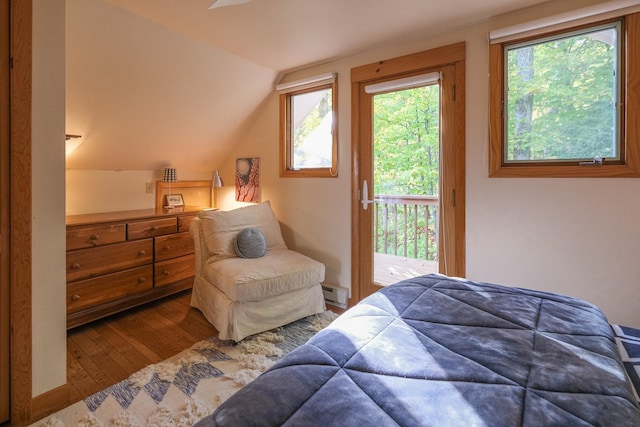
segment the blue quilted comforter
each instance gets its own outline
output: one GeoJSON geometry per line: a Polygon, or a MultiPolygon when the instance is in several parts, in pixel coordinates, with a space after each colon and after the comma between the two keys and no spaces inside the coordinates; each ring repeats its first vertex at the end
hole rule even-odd
{"type": "Polygon", "coordinates": [[[404,281],[380,290],[349,310],[308,342],[285,357],[269,370],[231,397],[212,414],[200,422],[200,426],[514,426],[640,426],[640,408],[625,374],[609,323],[598,308],[584,301],[560,295],[430,275],[404,281]]]}

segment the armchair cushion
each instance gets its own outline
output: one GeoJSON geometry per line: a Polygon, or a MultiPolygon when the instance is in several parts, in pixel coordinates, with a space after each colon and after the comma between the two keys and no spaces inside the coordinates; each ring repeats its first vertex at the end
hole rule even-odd
{"type": "Polygon", "coordinates": [[[269,200],[261,203],[227,211],[201,211],[199,215],[206,245],[211,258],[209,259],[217,260],[236,257],[234,246],[234,239],[239,232],[248,227],[256,227],[261,231],[265,238],[267,250],[279,248],[286,249],[286,245],[282,237],[279,223],[273,212],[269,200]]]}
{"type": "Polygon", "coordinates": [[[215,261],[210,259],[205,266],[204,273],[206,280],[213,284],[236,304],[251,301],[258,301],[317,285],[324,280],[325,268],[323,264],[297,252],[286,249],[275,249],[267,252],[264,257],[253,259],[247,259],[235,257],[215,261]]]}

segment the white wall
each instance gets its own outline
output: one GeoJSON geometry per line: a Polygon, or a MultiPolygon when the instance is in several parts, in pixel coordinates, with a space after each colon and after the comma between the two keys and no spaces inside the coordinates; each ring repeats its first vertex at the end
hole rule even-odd
{"type": "MultiPolygon", "coordinates": [[[[501,17],[431,39],[387,48],[295,73],[287,80],[332,71],[338,72],[339,96],[339,179],[278,178],[278,111],[276,94],[269,98],[244,137],[240,138],[237,147],[219,168],[226,183],[233,183],[235,157],[261,156],[263,200],[271,199],[276,214],[284,224],[287,243],[327,264],[327,281],[349,287],[351,274],[350,207],[350,146],[351,134],[350,71],[353,67],[462,41],[467,42],[466,133],[467,137],[466,178],[467,189],[466,236],[467,247],[466,268],[467,278],[556,292],[582,298],[601,307],[610,321],[640,328],[640,298],[639,294],[640,263],[636,259],[640,249],[640,228],[637,219],[640,208],[640,179],[528,179],[488,178],[487,168],[488,102],[488,31],[594,3],[574,0],[550,3],[501,17]]],[[[220,206],[225,209],[236,207],[232,185],[221,190],[220,206]]]]}
{"type": "MultiPolygon", "coordinates": [[[[487,167],[488,122],[486,108],[488,101],[487,75],[479,70],[488,70],[488,46],[485,38],[488,30],[532,19],[538,15],[554,13],[571,3],[553,2],[530,13],[520,12],[469,30],[466,35],[468,44],[467,85],[467,277],[477,280],[488,281],[567,294],[584,299],[600,306],[611,322],[640,327],[640,299],[638,291],[640,268],[636,254],[640,253],[640,228],[636,220],[640,205],[640,198],[633,196],[640,192],[640,179],[588,178],[584,179],[488,178],[487,167]]],[[[584,6],[582,2],[573,1],[574,5],[584,6]]]]}
{"type": "Polygon", "coordinates": [[[33,5],[33,83],[32,106],[32,261],[32,336],[33,348],[32,395],[36,396],[66,383],[66,332],[65,209],[64,153],[65,117],[65,63],[64,59],[65,39],[65,0],[34,0],[33,5]]]}
{"type": "MultiPolygon", "coordinates": [[[[339,131],[338,178],[279,178],[279,99],[277,93],[273,93],[265,102],[262,108],[254,118],[246,135],[239,139],[237,147],[220,166],[220,173],[226,185],[218,193],[218,207],[227,210],[247,204],[235,201],[235,159],[241,157],[260,157],[260,171],[261,201],[270,200],[275,213],[281,223],[284,238],[288,246],[324,263],[326,267],[326,282],[350,288],[351,274],[350,261],[351,257],[350,238],[350,129],[348,122],[350,90],[338,90],[340,115],[339,131]]],[[[348,73],[342,73],[337,77],[343,88],[348,87],[348,73]]],[[[330,68],[315,69],[315,75],[330,70],[330,68]]]]}
{"type": "Polygon", "coordinates": [[[151,209],[155,207],[155,189],[156,181],[162,178],[153,171],[117,170],[75,170],[71,169],[66,171],[66,215],[70,215],[128,210],[151,209]],[[152,193],[146,192],[146,183],[152,183],[152,193]]]}
{"type": "MultiPolygon", "coordinates": [[[[66,97],[66,132],[83,136],[81,145],[67,158],[67,169],[161,171],[164,166],[176,167],[180,171],[203,171],[209,177],[219,158],[227,155],[235,133],[252,109],[257,107],[268,94],[276,72],[124,10],[105,0],[66,0],[66,97]]],[[[201,13],[208,13],[205,5],[201,13]]]]}

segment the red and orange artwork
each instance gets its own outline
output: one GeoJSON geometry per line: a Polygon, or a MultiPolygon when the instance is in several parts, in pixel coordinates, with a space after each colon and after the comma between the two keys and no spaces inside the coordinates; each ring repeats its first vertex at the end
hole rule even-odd
{"type": "Polygon", "coordinates": [[[259,158],[255,157],[256,158],[238,158],[236,161],[236,201],[259,203],[260,201],[260,194],[259,179],[260,165],[259,158]]]}

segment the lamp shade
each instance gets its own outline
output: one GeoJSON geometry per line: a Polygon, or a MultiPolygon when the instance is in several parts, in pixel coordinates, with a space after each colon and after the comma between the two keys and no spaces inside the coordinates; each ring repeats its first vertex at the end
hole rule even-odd
{"type": "Polygon", "coordinates": [[[175,168],[164,168],[164,172],[162,181],[165,182],[169,183],[173,183],[177,182],[177,173],[175,168]]]}
{"type": "Polygon", "coordinates": [[[218,188],[223,187],[224,185],[223,181],[219,174],[219,170],[215,170],[212,177],[213,187],[218,188]]]}

